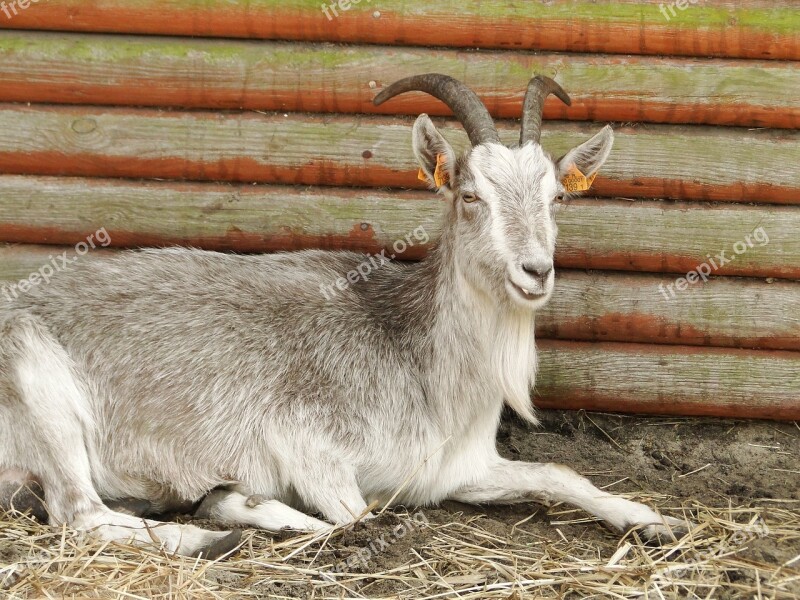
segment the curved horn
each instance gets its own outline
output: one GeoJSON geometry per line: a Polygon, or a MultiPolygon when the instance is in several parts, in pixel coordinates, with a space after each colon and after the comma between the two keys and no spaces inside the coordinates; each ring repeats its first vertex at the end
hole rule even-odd
{"type": "Polygon", "coordinates": [[[402,79],[392,84],[377,95],[372,102],[377,106],[397,95],[410,91],[422,91],[431,95],[442,101],[451,109],[455,116],[465,129],[473,146],[486,142],[501,142],[489,112],[475,93],[463,83],[449,76],[435,73],[428,73],[402,79]]]}
{"type": "Polygon", "coordinates": [[[525,96],[523,106],[520,139],[520,147],[529,141],[540,142],[542,114],[545,98],[552,93],[568,106],[572,105],[569,97],[559,84],[549,77],[538,75],[530,80],[525,96]]]}

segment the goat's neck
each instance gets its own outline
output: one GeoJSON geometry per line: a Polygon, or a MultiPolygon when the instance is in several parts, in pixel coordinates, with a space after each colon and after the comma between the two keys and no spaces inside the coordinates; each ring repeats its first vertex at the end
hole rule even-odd
{"type": "MultiPolygon", "coordinates": [[[[459,264],[455,232],[452,227],[446,226],[438,246],[421,265],[412,285],[426,286],[428,305],[409,306],[415,314],[410,317],[428,325],[419,331],[425,338],[416,348],[426,348],[421,368],[427,379],[428,391],[439,410],[441,423],[455,432],[469,425],[476,419],[490,418],[499,414],[504,399],[524,418],[535,420],[531,411],[529,396],[535,365],[535,352],[533,334],[533,313],[520,311],[506,302],[498,301],[469,281],[459,264]]],[[[423,297],[423,290],[418,287],[415,297],[423,297]]]]}

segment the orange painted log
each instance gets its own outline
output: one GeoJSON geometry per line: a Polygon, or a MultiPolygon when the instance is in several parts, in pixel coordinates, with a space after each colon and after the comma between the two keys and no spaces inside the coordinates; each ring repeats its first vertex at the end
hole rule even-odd
{"type": "Polygon", "coordinates": [[[791,0],[705,0],[680,8],[670,0],[555,0],[547,3],[531,2],[442,0],[424,3],[395,0],[348,2],[349,10],[323,11],[323,5],[337,4],[326,0],[261,0],[231,3],[224,0],[48,0],[32,4],[8,18],[0,14],[5,28],[228,37],[504,49],[781,59],[800,60],[800,42],[797,5],[791,0]]]}
{"type": "MultiPolygon", "coordinates": [[[[425,187],[416,177],[418,168],[410,148],[412,120],[381,117],[233,114],[97,108],[0,105],[0,173],[181,179],[319,185],[425,187]]],[[[616,128],[615,149],[591,189],[596,195],[800,204],[800,181],[791,167],[800,163],[800,131],[728,129],[717,127],[640,126],[616,128]]],[[[599,129],[595,124],[549,123],[542,137],[543,146],[557,156],[589,138],[599,129]]],[[[442,132],[459,150],[467,145],[463,130],[452,121],[441,121],[442,132]]],[[[504,143],[513,144],[518,140],[517,123],[501,122],[497,125],[504,143]]]]}
{"type": "Polygon", "coordinates": [[[277,42],[256,44],[248,41],[183,39],[179,41],[167,38],[0,31],[0,101],[171,107],[349,113],[450,114],[442,103],[422,93],[404,95],[375,108],[372,98],[395,79],[423,72],[440,71],[462,79],[480,95],[495,118],[519,118],[524,91],[533,72],[555,76],[572,97],[571,108],[552,98],[545,106],[546,119],[687,123],[785,128],[800,127],[800,63],[757,61],[516,53],[508,52],[465,53],[452,50],[379,47],[337,47],[277,42]]]}

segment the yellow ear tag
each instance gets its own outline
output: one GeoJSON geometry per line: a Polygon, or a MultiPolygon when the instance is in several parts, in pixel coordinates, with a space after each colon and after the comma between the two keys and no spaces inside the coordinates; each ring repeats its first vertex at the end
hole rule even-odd
{"type": "Polygon", "coordinates": [[[567,192],[579,192],[588,190],[591,186],[598,172],[596,172],[587,178],[577,167],[575,164],[572,164],[566,175],[561,180],[561,182],[567,192]]]}
{"type": "MultiPolygon", "coordinates": [[[[449,182],[449,172],[445,169],[446,157],[444,154],[438,154],[436,167],[434,173],[434,182],[436,187],[440,187],[449,182]]],[[[421,181],[428,181],[428,177],[422,169],[419,169],[418,174],[418,179],[421,181]]]]}

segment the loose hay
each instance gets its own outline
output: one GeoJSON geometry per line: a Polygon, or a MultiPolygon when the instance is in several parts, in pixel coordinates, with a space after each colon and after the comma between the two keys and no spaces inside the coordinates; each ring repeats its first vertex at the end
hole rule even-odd
{"type": "Polygon", "coordinates": [[[760,547],[800,548],[800,521],[795,500],[757,507],[710,507],[699,504],[676,507],[670,497],[649,495],[636,498],[656,504],[670,514],[685,514],[697,524],[689,534],[662,547],[645,546],[633,532],[622,539],[609,531],[602,544],[562,533],[563,526],[586,522],[580,512],[557,506],[547,512],[552,528],[547,538],[526,528],[527,522],[516,523],[500,536],[483,515],[466,516],[427,508],[428,523],[408,514],[389,514],[316,541],[308,535],[274,537],[259,531],[247,532],[241,548],[230,559],[213,562],[176,557],[140,548],[98,542],[65,527],[58,529],[40,525],[25,517],[6,515],[0,519],[0,594],[8,598],[320,598],[407,598],[416,600],[556,597],[577,598],[798,598],[800,594],[800,553],[782,564],[765,562],[760,547]],[[376,539],[404,530],[387,551],[396,564],[386,560],[376,539]],[[371,545],[375,550],[363,564],[352,559],[371,545]],[[349,558],[353,569],[336,573],[334,566],[349,558]]]}

